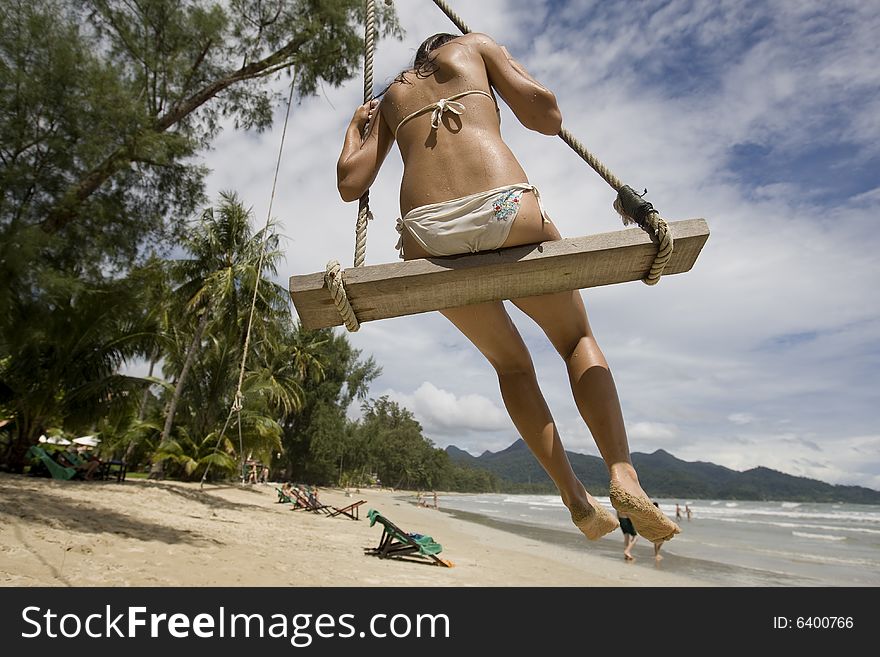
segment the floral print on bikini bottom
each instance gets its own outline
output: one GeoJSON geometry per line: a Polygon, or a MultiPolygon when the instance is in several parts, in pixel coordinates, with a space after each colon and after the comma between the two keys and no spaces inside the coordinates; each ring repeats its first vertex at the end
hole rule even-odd
{"type": "Polygon", "coordinates": [[[499,221],[505,221],[517,214],[519,207],[520,199],[524,190],[512,190],[499,196],[493,206],[495,219],[499,221]]]}

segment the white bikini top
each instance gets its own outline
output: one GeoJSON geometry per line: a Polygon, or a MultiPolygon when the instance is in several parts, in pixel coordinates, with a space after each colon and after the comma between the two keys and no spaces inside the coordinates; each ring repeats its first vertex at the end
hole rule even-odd
{"type": "Polygon", "coordinates": [[[474,89],[476,90],[468,90],[451,96],[447,98],[443,98],[420,109],[408,115],[401,120],[394,131],[395,140],[401,126],[410,120],[432,109],[431,126],[433,130],[438,129],[444,112],[451,112],[457,115],[461,115],[466,108],[463,104],[454,100],[470,94],[480,94],[486,96],[495,102],[495,98],[486,91],[474,89]]]}

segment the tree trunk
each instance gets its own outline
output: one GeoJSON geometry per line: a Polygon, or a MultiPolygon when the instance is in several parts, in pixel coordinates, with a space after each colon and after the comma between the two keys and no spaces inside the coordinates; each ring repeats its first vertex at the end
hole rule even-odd
{"type": "Polygon", "coordinates": [[[32,445],[37,444],[37,440],[39,429],[34,423],[19,417],[16,435],[9,447],[7,454],[6,463],[10,472],[22,474],[26,461],[26,456],[29,449],[32,445]]]}
{"type": "MultiPolygon", "coordinates": [[[[195,359],[202,337],[207,326],[210,313],[210,305],[204,310],[188,349],[184,364],[179,375],[172,398],[169,405],[160,441],[160,447],[169,439],[177,406],[181,397],[184,384],[189,371],[195,359]]],[[[154,463],[149,478],[162,478],[164,474],[164,462],[154,463]]]]}
{"type": "MultiPolygon", "coordinates": [[[[149,397],[149,386],[147,386],[143,394],[137,417],[137,422],[142,422],[146,413],[146,408],[149,397]]],[[[159,359],[160,351],[157,346],[151,355],[148,376],[152,377],[155,365],[159,359]]],[[[135,439],[130,442],[126,449],[123,459],[124,462],[128,463],[139,440],[135,439]]]]}

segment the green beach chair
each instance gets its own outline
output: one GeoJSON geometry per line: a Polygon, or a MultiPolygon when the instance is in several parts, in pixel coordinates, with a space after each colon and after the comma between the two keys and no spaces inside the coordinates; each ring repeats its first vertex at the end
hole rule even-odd
{"type": "Polygon", "coordinates": [[[106,478],[105,474],[108,464],[98,459],[94,461],[83,457],[75,450],[65,450],[60,452],[63,458],[74,467],[80,477],[78,478],[88,478],[92,480],[103,480],[106,478]],[[93,475],[90,477],[85,476],[89,473],[93,475]],[[93,467],[91,463],[97,463],[93,467]]]}
{"type": "Polygon", "coordinates": [[[45,466],[54,479],[69,480],[76,476],[77,472],[75,468],[61,465],[57,462],[42,448],[36,445],[32,445],[29,449],[27,454],[29,458],[39,459],[45,466]]]}
{"type": "Polygon", "coordinates": [[[453,563],[437,556],[442,550],[442,545],[438,543],[430,536],[405,532],[375,509],[370,509],[367,514],[371,527],[378,522],[383,526],[383,532],[378,546],[374,548],[364,548],[366,554],[378,556],[382,558],[391,558],[406,559],[410,557],[423,557],[429,559],[433,565],[441,565],[447,567],[453,567],[453,563]]]}

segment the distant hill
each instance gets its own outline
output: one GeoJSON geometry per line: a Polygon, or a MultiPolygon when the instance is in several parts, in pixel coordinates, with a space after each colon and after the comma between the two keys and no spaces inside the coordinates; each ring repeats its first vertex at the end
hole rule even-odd
{"type": "MultiPolygon", "coordinates": [[[[706,462],[690,462],[681,460],[661,449],[649,454],[636,452],[631,455],[642,485],[652,495],[663,498],[754,500],[771,500],[805,502],[836,502],[880,504],[880,491],[858,486],[832,485],[818,480],[794,476],[760,466],[743,472],[706,462]]],[[[555,492],[555,487],[523,441],[519,440],[500,452],[484,452],[478,458],[452,445],[445,449],[452,462],[468,467],[488,470],[503,480],[505,489],[511,492],[555,492]]],[[[572,468],[591,493],[607,495],[608,477],[606,467],[602,459],[596,456],[567,452],[572,468]]]]}

